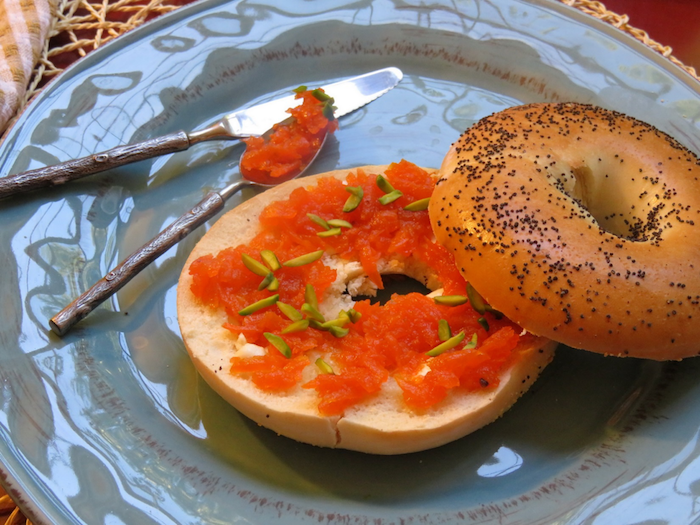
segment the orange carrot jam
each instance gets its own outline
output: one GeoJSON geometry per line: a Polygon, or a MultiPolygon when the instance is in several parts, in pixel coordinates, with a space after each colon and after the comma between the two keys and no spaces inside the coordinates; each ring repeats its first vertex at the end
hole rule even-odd
{"type": "Polygon", "coordinates": [[[457,306],[444,306],[421,294],[394,295],[383,305],[358,300],[353,307],[360,317],[343,325],[345,332],[340,335],[312,327],[296,332],[282,333],[292,322],[274,303],[249,315],[238,314],[244,307],[278,293],[280,301],[301,311],[305,301],[305,285],[311,285],[320,300],[336,278],[336,271],[324,265],[323,259],[295,267],[282,266],[273,272],[279,283],[278,290],[258,289],[263,277],[252,272],[242,263],[242,253],[262,262],[260,251],[271,250],[281,262],[320,250],[348,261],[360,261],[364,271],[379,288],[383,286],[378,261],[398,256],[418,260],[434,269],[446,295],[466,295],[466,284],[448,251],[434,242],[427,210],[407,211],[404,206],[431,196],[435,180],[424,170],[406,161],[392,164],[384,174],[401,196],[386,205],[378,200],[386,194],[376,183],[376,176],[359,169],[347,177],[346,183],[330,177],[320,179],[316,186],[295,189],[286,200],[271,203],[259,216],[261,230],[248,244],[232,247],[192,262],[192,293],[211,308],[224,308],[229,320],[223,328],[245,336],[247,342],[267,348],[266,356],[231,358],[231,373],[244,375],[265,391],[285,391],[302,382],[302,372],[306,366],[314,366],[311,356],[322,355],[334,373],[321,373],[301,386],[317,391],[319,412],[324,415],[342,414],[346,409],[377,393],[392,376],[403,391],[405,403],[413,410],[424,410],[443,400],[451,390],[476,391],[497,387],[501,370],[519,358],[534,336],[520,335],[521,329],[506,319],[488,312],[479,314],[467,303],[457,306]],[[426,353],[441,343],[437,327],[441,319],[447,322],[453,334],[466,334],[462,343],[432,358],[426,353]],[[352,224],[351,228],[342,227],[340,235],[318,236],[327,229],[310,218],[308,213],[326,220],[341,219],[352,224]],[[279,335],[292,351],[289,359],[268,342],[264,333],[279,335]],[[347,188],[362,188],[363,197],[354,211],[342,211],[350,195],[347,188]],[[476,347],[467,345],[476,333],[476,347]]]}
{"type": "Polygon", "coordinates": [[[296,98],[302,99],[302,104],[288,110],[294,119],[289,123],[280,123],[273,126],[273,131],[268,141],[261,137],[251,137],[244,140],[247,149],[241,159],[239,168],[246,179],[265,184],[274,184],[295,176],[307,166],[321,146],[327,133],[333,133],[338,127],[337,120],[328,117],[328,108],[333,99],[319,101],[319,96],[323,97],[323,89],[297,93],[296,98]]]}

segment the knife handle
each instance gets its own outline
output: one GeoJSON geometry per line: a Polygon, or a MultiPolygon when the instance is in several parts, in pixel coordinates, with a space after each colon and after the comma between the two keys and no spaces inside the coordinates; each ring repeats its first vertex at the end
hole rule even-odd
{"type": "Polygon", "coordinates": [[[127,164],[162,155],[188,149],[191,143],[188,135],[184,130],[125,146],[119,146],[109,150],[58,164],[28,171],[0,178],[0,199],[21,193],[48,187],[52,187],[96,173],[127,164]]]}
{"type": "Polygon", "coordinates": [[[193,208],[177,219],[150,241],[125,259],[111,271],[52,318],[49,322],[50,327],[53,332],[60,336],[64,335],[70,328],[125,285],[142,270],[166,251],[223,208],[226,198],[242,187],[247,183],[240,183],[229,187],[233,189],[228,195],[223,196],[215,191],[209,193],[193,208]]]}

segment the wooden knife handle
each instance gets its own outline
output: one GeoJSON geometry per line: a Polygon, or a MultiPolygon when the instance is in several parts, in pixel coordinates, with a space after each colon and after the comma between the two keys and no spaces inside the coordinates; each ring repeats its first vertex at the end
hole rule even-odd
{"type": "Polygon", "coordinates": [[[61,336],[103,302],[120,289],[142,270],[162,254],[223,208],[225,200],[220,193],[214,191],[210,193],[192,209],[184,214],[154,238],[124,260],[104,277],[57,314],[49,322],[50,328],[55,333],[61,336]]]}
{"type": "Polygon", "coordinates": [[[59,185],[96,173],[134,162],[166,154],[189,149],[190,141],[187,133],[183,131],[170,134],[128,145],[116,147],[107,151],[68,161],[55,165],[32,170],[21,173],[0,178],[0,199],[21,193],[59,185]]]}

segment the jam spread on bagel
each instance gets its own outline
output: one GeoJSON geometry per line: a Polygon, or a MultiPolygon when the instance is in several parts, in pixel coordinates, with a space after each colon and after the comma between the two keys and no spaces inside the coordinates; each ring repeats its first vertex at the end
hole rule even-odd
{"type": "Polygon", "coordinates": [[[452,253],[435,241],[426,207],[436,181],[431,174],[407,161],[392,164],[382,175],[356,170],[343,180],[332,177],[320,178],[316,186],[296,188],[286,200],[269,203],[260,216],[260,230],[250,242],[199,258],[191,264],[192,293],[208,307],[225,309],[229,320],[224,326],[236,339],[263,351],[246,354],[232,347],[231,373],[248,377],[264,392],[284,392],[299,386],[317,391],[319,413],[333,416],[377,393],[393,378],[410,410],[423,410],[441,402],[454,388],[477,392],[498,386],[500,372],[519,359],[519,350],[531,346],[534,337],[493,310],[480,308],[467,299],[467,284],[456,267],[452,253]],[[342,275],[352,263],[360,269],[364,279],[376,288],[383,288],[382,275],[389,267],[400,268],[394,272],[422,278],[429,288],[442,288],[441,297],[418,294],[394,295],[384,304],[351,299],[342,275]],[[337,302],[342,294],[342,305],[334,309],[327,304],[337,302]]]}

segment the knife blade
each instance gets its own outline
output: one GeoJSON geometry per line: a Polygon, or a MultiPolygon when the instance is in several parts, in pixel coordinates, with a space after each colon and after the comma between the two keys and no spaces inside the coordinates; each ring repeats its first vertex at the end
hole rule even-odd
{"type": "MultiPolygon", "coordinates": [[[[363,106],[384,94],[397,85],[403,77],[402,71],[394,67],[389,67],[323,86],[325,92],[335,99],[335,105],[334,115],[339,118],[363,106]]],[[[237,111],[223,117],[221,123],[228,127],[229,138],[242,138],[263,134],[275,124],[284,120],[289,116],[288,109],[301,103],[293,94],[251,107],[237,111]]]]}
{"type": "MultiPolygon", "coordinates": [[[[191,146],[200,142],[214,140],[235,140],[265,133],[276,123],[283,121],[289,116],[287,110],[301,102],[290,95],[231,113],[205,128],[189,132],[181,131],[112,149],[77,159],[0,178],[0,199],[22,193],[55,186],[109,169],[154,157],[186,150],[191,146]]],[[[335,116],[340,117],[361,107],[392,89],[404,77],[398,68],[389,67],[323,86],[324,91],[335,99],[335,116]]]]}

